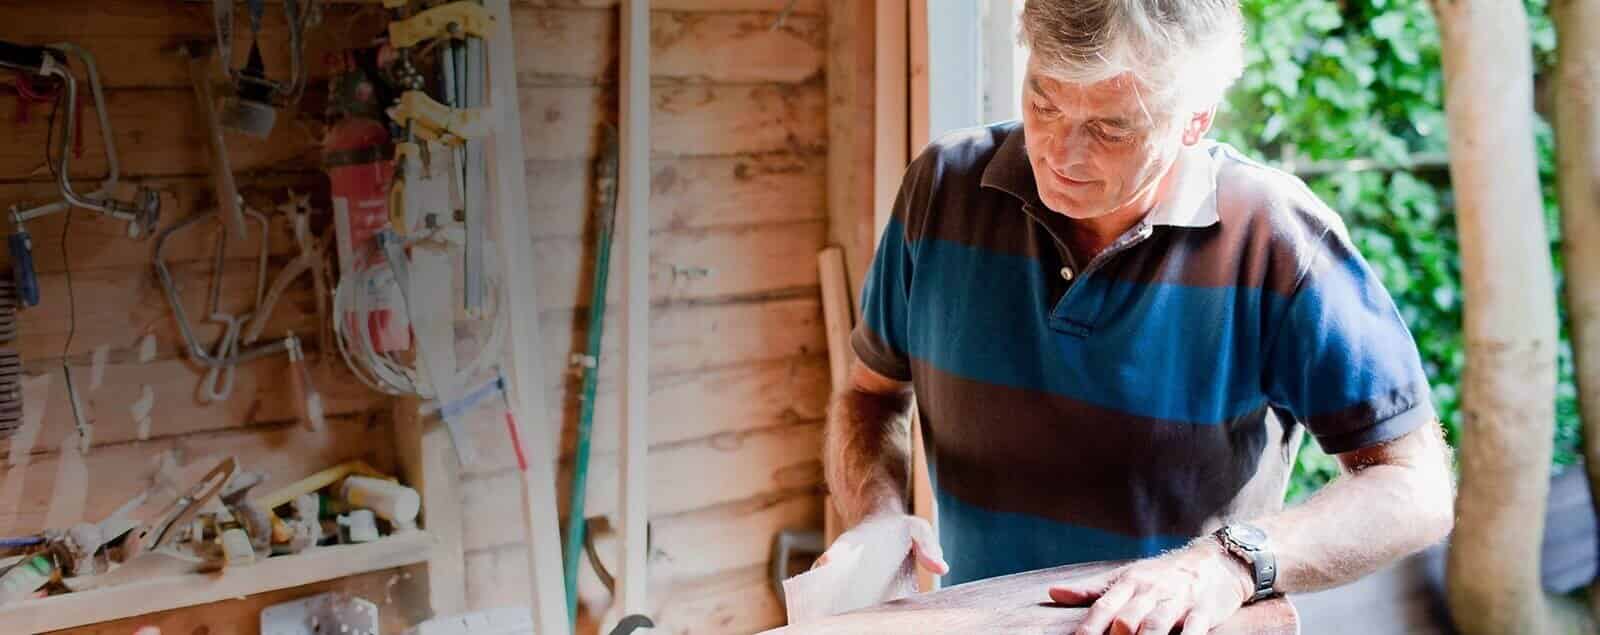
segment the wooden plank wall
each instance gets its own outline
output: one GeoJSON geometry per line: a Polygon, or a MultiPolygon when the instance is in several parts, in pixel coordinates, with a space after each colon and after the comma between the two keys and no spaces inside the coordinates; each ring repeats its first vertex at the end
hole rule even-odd
{"type": "MultiPolygon", "coordinates": [[[[783,610],[767,587],[766,565],[773,534],[784,527],[821,527],[820,433],[829,384],[815,254],[827,241],[827,101],[825,77],[827,27],[822,0],[657,0],[652,6],[652,277],[651,426],[652,602],[666,633],[746,633],[783,623],[783,610]]],[[[578,414],[578,379],[568,358],[585,347],[592,254],[593,175],[604,123],[616,121],[617,15],[616,0],[522,0],[513,7],[535,255],[546,366],[561,428],[560,491],[564,515],[578,414]]],[[[492,436],[479,445],[501,450],[463,472],[463,502],[469,605],[475,608],[527,604],[528,587],[514,456],[492,436]]],[[[614,304],[606,324],[586,515],[611,515],[616,508],[619,425],[619,313],[614,304]]],[[[613,263],[611,299],[621,298],[620,258],[613,263]]],[[[498,435],[494,426],[478,425],[483,434],[498,435]]]]}
{"type": "MultiPolygon", "coordinates": [[[[315,373],[330,417],[325,433],[310,432],[292,420],[286,358],[278,357],[240,367],[230,398],[208,405],[196,398],[203,369],[189,361],[150,262],[155,240],[129,240],[122,225],[77,209],[62,243],[66,217],[60,214],[30,223],[42,292],[42,304],[21,313],[18,347],[25,361],[28,408],[43,415],[0,446],[0,535],[15,535],[104,517],[150,484],[164,465],[203,471],[225,455],[238,456],[243,467],[269,473],[268,489],[352,457],[394,465],[387,401],[359,386],[333,351],[325,351],[315,373]],[[65,387],[63,361],[71,370],[93,431],[86,443],[74,422],[65,387]],[[129,411],[149,387],[154,399],[148,428],[142,430],[129,411]],[[91,388],[98,349],[105,359],[99,388],[91,388]],[[148,338],[154,345],[154,359],[141,361],[141,345],[148,338]]],[[[208,208],[212,200],[203,130],[184,62],[172,50],[181,40],[211,38],[210,4],[167,0],[0,0],[6,40],[32,44],[71,41],[97,56],[125,180],[159,189],[163,198],[162,228],[208,208]]],[[[323,72],[315,72],[301,117],[281,112],[274,133],[265,141],[230,135],[231,153],[242,190],[257,208],[271,215],[289,187],[314,194],[319,209],[327,209],[326,181],[317,168],[323,72]]],[[[27,123],[13,118],[18,103],[6,73],[0,101],[0,207],[55,200],[57,196],[43,158],[48,106],[35,106],[27,123]]],[[[201,313],[211,274],[215,233],[203,228],[169,243],[169,258],[191,313],[201,313]]],[[[311,33],[309,58],[313,71],[321,71],[323,55],[382,28],[375,7],[327,6],[323,25],[311,33]]],[[[248,609],[199,607],[152,619],[163,625],[208,624],[213,633],[254,625],[254,613],[267,602],[253,600],[248,609]]],[[[280,304],[266,333],[295,329],[315,349],[315,309],[305,279],[280,304]]],[[[106,164],[97,120],[87,107],[83,115],[84,154],[71,165],[83,191],[95,188],[106,164]]],[[[224,307],[243,308],[253,292],[254,265],[247,249],[234,245],[224,268],[224,307]]],[[[286,67],[282,13],[268,10],[261,41],[270,73],[286,67]]],[[[273,217],[271,276],[293,251],[284,218],[273,217]]],[[[383,589],[393,572],[353,579],[349,589],[383,589]]],[[[340,585],[273,593],[274,602],[340,585]]],[[[199,330],[204,341],[213,342],[221,327],[209,323],[199,330]]],[[[249,47],[234,46],[240,63],[249,47]]],[[[9,272],[9,258],[0,254],[0,267],[9,272]]]]}

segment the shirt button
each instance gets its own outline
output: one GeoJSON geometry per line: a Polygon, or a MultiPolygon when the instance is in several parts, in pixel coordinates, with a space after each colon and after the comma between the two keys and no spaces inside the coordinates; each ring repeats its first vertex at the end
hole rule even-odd
{"type": "Polygon", "coordinates": [[[1063,279],[1067,281],[1071,281],[1074,275],[1071,267],[1063,266],[1060,270],[1060,274],[1063,279]]]}

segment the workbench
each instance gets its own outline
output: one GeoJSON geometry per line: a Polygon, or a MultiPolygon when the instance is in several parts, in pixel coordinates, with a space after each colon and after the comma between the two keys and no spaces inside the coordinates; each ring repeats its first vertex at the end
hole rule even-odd
{"type": "MultiPolygon", "coordinates": [[[[1087,607],[1066,607],[1051,603],[1047,591],[1053,584],[1106,571],[1122,563],[1090,563],[1045,569],[963,584],[934,592],[917,595],[810,623],[771,630],[765,635],[814,635],[915,633],[919,635],[951,635],[979,633],[1038,634],[1064,634],[1075,629],[1087,612],[1087,607]]],[[[1288,599],[1279,597],[1247,606],[1212,631],[1212,635],[1297,635],[1299,630],[1298,614],[1288,599]]]]}

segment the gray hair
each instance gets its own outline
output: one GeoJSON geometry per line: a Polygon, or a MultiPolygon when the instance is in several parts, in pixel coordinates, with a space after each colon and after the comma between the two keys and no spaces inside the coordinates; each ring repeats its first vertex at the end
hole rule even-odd
{"type": "Polygon", "coordinates": [[[1049,77],[1074,84],[1090,84],[1130,72],[1143,90],[1140,99],[1156,102],[1146,107],[1173,114],[1197,111],[1218,103],[1229,86],[1241,75],[1243,64],[1243,20],[1237,0],[1026,0],[1020,21],[1019,40],[1030,49],[1040,72],[1049,77]]]}

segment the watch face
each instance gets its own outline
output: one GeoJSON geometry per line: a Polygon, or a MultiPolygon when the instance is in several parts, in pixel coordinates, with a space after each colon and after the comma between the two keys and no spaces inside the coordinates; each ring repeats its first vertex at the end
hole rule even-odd
{"type": "Polygon", "coordinates": [[[1241,546],[1258,549],[1264,546],[1267,540],[1266,534],[1260,529],[1252,525],[1242,524],[1228,526],[1228,537],[1241,546]]]}

